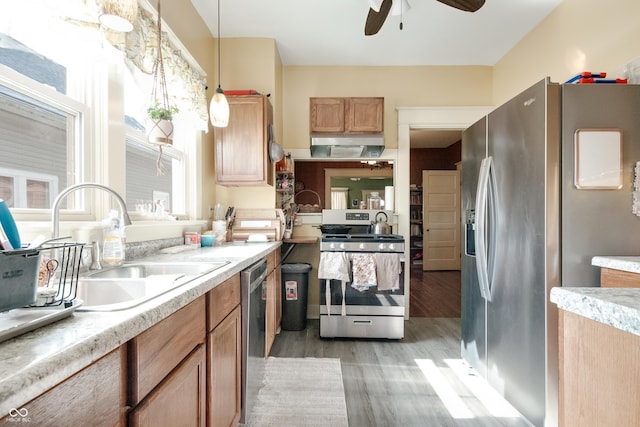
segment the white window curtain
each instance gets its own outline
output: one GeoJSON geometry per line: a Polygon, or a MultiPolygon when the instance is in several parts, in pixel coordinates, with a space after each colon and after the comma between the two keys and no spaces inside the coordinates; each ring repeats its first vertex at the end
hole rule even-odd
{"type": "Polygon", "coordinates": [[[348,203],[348,195],[349,187],[331,187],[331,209],[348,209],[349,204],[348,203]]]}

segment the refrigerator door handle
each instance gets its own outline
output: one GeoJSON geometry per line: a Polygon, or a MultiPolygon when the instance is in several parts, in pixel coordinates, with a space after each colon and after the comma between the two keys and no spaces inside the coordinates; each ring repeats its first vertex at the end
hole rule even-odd
{"type": "Polygon", "coordinates": [[[489,284],[488,252],[487,227],[490,177],[492,166],[492,157],[490,156],[483,159],[481,163],[478,181],[475,210],[476,214],[476,265],[481,296],[487,301],[491,301],[491,290],[489,284]]]}

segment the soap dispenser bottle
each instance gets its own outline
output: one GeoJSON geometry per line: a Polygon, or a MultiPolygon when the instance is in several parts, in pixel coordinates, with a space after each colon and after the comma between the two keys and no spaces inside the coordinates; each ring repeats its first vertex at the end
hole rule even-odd
{"type": "Polygon", "coordinates": [[[118,266],[123,264],[125,257],[125,241],[126,241],[124,229],[121,224],[116,211],[112,210],[109,214],[108,225],[105,233],[103,247],[103,264],[110,266],[118,266]]]}

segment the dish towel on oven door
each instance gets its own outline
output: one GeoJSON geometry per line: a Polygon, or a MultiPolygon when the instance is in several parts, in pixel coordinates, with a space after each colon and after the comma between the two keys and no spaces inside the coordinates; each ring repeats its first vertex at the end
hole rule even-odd
{"type": "Polygon", "coordinates": [[[400,259],[400,255],[396,253],[376,253],[375,258],[378,286],[378,291],[393,290],[398,290],[400,287],[399,275],[402,273],[400,259]]]}
{"type": "Polygon", "coordinates": [[[376,273],[376,265],[374,257],[372,254],[353,254],[352,261],[353,281],[351,285],[353,288],[361,292],[367,291],[368,289],[377,285],[378,283],[376,273]]]}
{"type": "Polygon", "coordinates": [[[341,315],[346,316],[346,303],[345,298],[346,284],[350,279],[350,263],[346,252],[321,252],[318,270],[318,278],[327,280],[325,288],[325,296],[327,313],[330,317],[331,311],[331,280],[340,280],[342,291],[342,302],[341,315]]]}

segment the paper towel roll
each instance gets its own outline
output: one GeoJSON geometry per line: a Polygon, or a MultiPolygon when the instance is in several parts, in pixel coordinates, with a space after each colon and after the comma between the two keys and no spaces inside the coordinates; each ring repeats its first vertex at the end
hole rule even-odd
{"type": "Polygon", "coordinates": [[[394,211],[394,187],[392,186],[385,186],[384,201],[385,202],[384,209],[394,211]]]}

